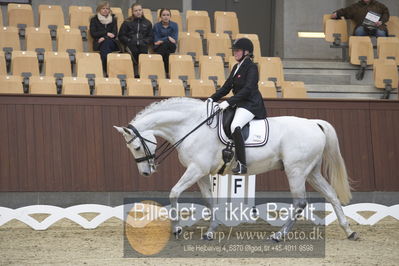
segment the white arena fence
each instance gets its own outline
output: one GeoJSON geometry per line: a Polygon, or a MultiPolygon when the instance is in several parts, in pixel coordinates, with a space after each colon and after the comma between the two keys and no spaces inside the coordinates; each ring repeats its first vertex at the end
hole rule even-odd
{"type": "MultiPolygon", "coordinates": [[[[112,218],[116,218],[123,221],[125,216],[125,211],[131,209],[124,205],[113,207],[103,205],[91,204],[86,204],[82,205],[78,205],[65,208],[47,205],[34,205],[13,209],[4,207],[0,207],[0,227],[15,219],[27,225],[35,230],[45,230],[49,228],[55,223],[65,218],[71,220],[85,229],[95,229],[103,223],[112,218]],[[30,215],[43,214],[49,215],[43,221],[39,222],[30,215]],[[89,220],[80,215],[85,213],[94,213],[99,214],[91,220],[89,220]]],[[[374,225],[386,217],[392,217],[399,221],[399,205],[388,206],[372,203],[360,203],[346,206],[343,207],[345,215],[361,225],[374,225]],[[370,217],[366,218],[362,216],[359,212],[366,212],[375,212],[370,217]]],[[[322,210],[326,212],[331,212],[323,219],[317,219],[316,222],[317,223],[323,220],[325,225],[329,225],[334,222],[337,218],[330,203],[315,203],[316,210],[322,210]]],[[[282,226],[285,222],[280,220],[269,221],[260,213],[260,218],[274,226],[282,226]]],[[[200,209],[205,208],[205,206],[194,204],[195,207],[200,209]]],[[[287,203],[276,203],[279,207],[283,207],[287,203]]],[[[193,224],[182,224],[184,226],[193,224]]]]}

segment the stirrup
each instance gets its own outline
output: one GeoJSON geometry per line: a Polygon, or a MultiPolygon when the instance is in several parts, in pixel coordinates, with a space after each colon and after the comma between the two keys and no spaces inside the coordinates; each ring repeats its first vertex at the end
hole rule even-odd
{"type": "Polygon", "coordinates": [[[239,161],[237,161],[237,163],[236,167],[232,169],[232,172],[235,174],[242,175],[247,173],[247,168],[245,164],[243,164],[239,161]]]}

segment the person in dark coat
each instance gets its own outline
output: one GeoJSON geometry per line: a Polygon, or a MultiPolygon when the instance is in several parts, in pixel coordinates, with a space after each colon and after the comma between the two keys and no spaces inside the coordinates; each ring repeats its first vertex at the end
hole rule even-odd
{"type": "Polygon", "coordinates": [[[159,14],[161,21],[155,24],[153,28],[154,42],[154,46],[153,48],[156,53],[162,55],[165,68],[165,71],[168,75],[169,71],[169,54],[176,52],[176,44],[178,37],[178,26],[176,22],[171,21],[171,13],[170,9],[162,8],[159,14]]]}
{"type": "Polygon", "coordinates": [[[108,54],[119,50],[116,39],[117,35],[117,19],[111,12],[110,6],[108,1],[101,1],[98,5],[96,10],[97,14],[91,18],[90,25],[90,33],[93,38],[93,51],[100,51],[101,58],[104,72],[106,72],[107,64],[107,56],[108,54]]]}
{"type": "Polygon", "coordinates": [[[229,107],[229,106],[236,109],[234,117],[231,126],[232,137],[234,142],[237,162],[237,166],[232,169],[233,173],[238,174],[245,174],[247,171],[246,163],[245,146],[241,130],[245,125],[253,119],[262,119],[266,118],[266,111],[262,97],[258,87],[259,76],[256,64],[252,61],[253,53],[253,44],[248,38],[240,38],[235,41],[232,47],[235,59],[238,63],[233,68],[228,78],[222,87],[207,100],[215,102],[218,101],[232,90],[235,95],[219,104],[219,107],[223,110],[229,107]]]}
{"type": "Polygon", "coordinates": [[[375,0],[361,0],[356,3],[345,8],[340,9],[334,12],[331,16],[331,18],[335,19],[343,17],[354,20],[355,24],[355,28],[354,33],[355,36],[369,36],[386,37],[388,33],[386,24],[389,20],[389,16],[390,17],[388,8],[383,4],[375,0]],[[366,17],[369,12],[373,13],[379,17],[378,21],[374,23],[364,23],[366,17]]]}
{"type": "Polygon", "coordinates": [[[130,51],[132,55],[135,68],[136,76],[138,75],[137,67],[138,63],[139,54],[148,53],[148,46],[153,42],[152,24],[149,20],[144,17],[143,12],[142,6],[138,3],[134,3],[131,8],[132,10],[132,16],[126,19],[121,26],[118,37],[121,43],[125,45],[130,51]]]}

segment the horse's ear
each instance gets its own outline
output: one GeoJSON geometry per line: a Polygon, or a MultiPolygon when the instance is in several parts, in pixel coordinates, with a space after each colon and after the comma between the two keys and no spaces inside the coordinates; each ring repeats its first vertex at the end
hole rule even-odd
{"type": "Polygon", "coordinates": [[[125,127],[112,126],[118,131],[118,132],[124,135],[125,134],[132,135],[132,134],[131,130],[125,127]]]}

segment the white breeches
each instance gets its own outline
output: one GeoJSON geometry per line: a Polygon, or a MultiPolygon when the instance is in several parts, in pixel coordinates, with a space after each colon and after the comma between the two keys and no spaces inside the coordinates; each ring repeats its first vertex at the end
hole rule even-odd
{"type": "Polygon", "coordinates": [[[231,124],[231,133],[233,133],[236,127],[238,127],[242,128],[255,117],[251,112],[243,108],[237,108],[235,115],[231,124]]]}

